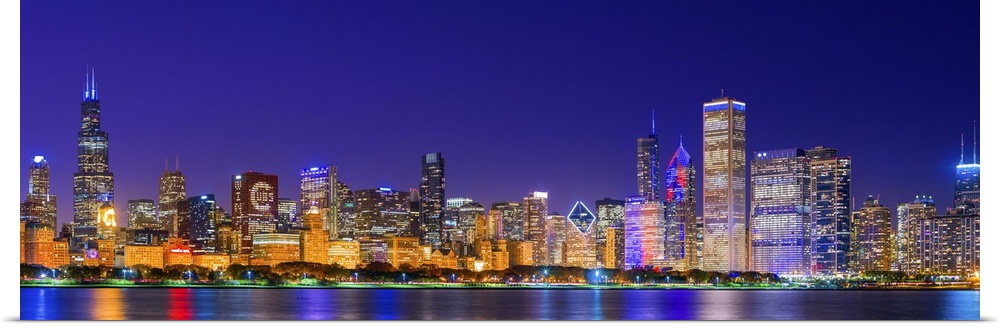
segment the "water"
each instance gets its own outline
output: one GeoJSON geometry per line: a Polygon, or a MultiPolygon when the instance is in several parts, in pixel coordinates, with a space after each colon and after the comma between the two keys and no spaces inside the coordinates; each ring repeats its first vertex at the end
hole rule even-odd
{"type": "Polygon", "coordinates": [[[20,288],[20,320],[370,320],[781,320],[918,319],[979,320],[980,291],[942,290],[915,291],[839,290],[580,290],[536,289],[251,289],[229,288],[20,288]]]}

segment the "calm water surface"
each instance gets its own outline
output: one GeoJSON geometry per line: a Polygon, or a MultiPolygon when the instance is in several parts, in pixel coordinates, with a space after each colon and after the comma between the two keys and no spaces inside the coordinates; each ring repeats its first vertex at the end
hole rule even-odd
{"type": "Polygon", "coordinates": [[[949,291],[751,290],[575,290],[553,289],[321,289],[139,288],[20,288],[20,319],[25,320],[387,320],[789,320],[812,319],[835,320],[859,319],[978,320],[980,315],[980,291],[949,291]]]}

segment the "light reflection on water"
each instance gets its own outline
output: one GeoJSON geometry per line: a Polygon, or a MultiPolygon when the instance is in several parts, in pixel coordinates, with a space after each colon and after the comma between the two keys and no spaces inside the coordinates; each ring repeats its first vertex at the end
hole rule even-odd
{"type": "Polygon", "coordinates": [[[860,319],[979,320],[979,291],[851,291],[813,290],[790,291],[766,290],[638,290],[482,289],[250,289],[227,288],[21,288],[21,319],[28,320],[313,320],[674,320],[837,320],[860,319]]]}

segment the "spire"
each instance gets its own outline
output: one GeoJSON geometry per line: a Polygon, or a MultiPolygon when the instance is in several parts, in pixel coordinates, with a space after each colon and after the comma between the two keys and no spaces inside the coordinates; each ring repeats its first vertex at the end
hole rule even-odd
{"type": "Polygon", "coordinates": [[[680,137],[680,147],[683,147],[683,135],[681,132],[680,137]]]}
{"type": "Polygon", "coordinates": [[[655,135],[656,134],[655,129],[655,110],[653,110],[652,113],[652,130],[651,134],[655,135]]]}
{"type": "Polygon", "coordinates": [[[96,70],[95,68],[91,68],[91,84],[92,82],[91,91],[91,95],[94,100],[97,100],[96,76],[96,70]]]}
{"type": "Polygon", "coordinates": [[[89,65],[87,65],[85,71],[85,83],[84,100],[86,100],[90,98],[90,69],[89,65]]]}

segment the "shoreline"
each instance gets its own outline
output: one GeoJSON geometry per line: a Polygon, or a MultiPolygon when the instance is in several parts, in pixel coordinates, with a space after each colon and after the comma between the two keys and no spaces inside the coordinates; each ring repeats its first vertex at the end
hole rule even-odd
{"type": "Polygon", "coordinates": [[[669,286],[657,285],[628,286],[577,285],[521,286],[499,285],[457,285],[435,284],[354,284],[323,286],[309,286],[287,285],[283,286],[261,285],[203,285],[199,284],[185,285],[161,285],[157,284],[143,285],[85,284],[21,284],[20,288],[190,288],[213,289],[327,289],[331,290],[350,289],[435,289],[440,290],[455,289],[526,290],[666,290],[709,290],[780,291],[808,291],[812,290],[827,291],[940,291],[950,290],[971,291],[980,291],[980,288],[945,286],[923,287],[883,287],[861,288],[824,288],[762,287],[725,287],[690,285],[673,285],[669,286]]]}

